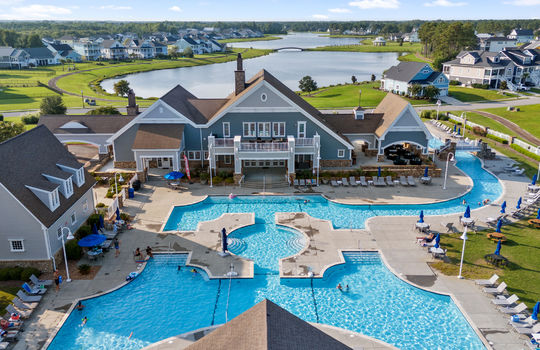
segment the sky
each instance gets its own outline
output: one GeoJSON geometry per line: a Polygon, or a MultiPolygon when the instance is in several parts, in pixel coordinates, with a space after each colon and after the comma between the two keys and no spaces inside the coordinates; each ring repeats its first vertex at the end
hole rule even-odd
{"type": "Polygon", "coordinates": [[[0,0],[0,20],[104,20],[127,21],[161,21],[166,20],[189,21],[274,21],[302,21],[399,20],[420,19],[424,20],[447,19],[527,19],[540,17],[540,0],[348,0],[184,0],[51,0],[0,0]]]}

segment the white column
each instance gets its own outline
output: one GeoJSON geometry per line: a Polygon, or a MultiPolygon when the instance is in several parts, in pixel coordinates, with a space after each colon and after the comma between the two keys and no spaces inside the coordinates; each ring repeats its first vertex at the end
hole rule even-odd
{"type": "Polygon", "coordinates": [[[288,138],[288,150],[289,154],[288,161],[288,174],[296,173],[295,172],[295,140],[294,136],[289,135],[288,138]]]}
{"type": "Polygon", "coordinates": [[[314,149],[313,162],[313,166],[314,170],[317,169],[319,169],[320,165],[320,135],[318,134],[317,133],[314,137],[314,149]]]}
{"type": "Polygon", "coordinates": [[[234,137],[234,158],[235,174],[242,174],[242,166],[241,161],[239,158],[239,152],[241,141],[241,136],[238,135],[234,137]]]}
{"type": "Polygon", "coordinates": [[[144,160],[138,155],[137,151],[134,151],[134,155],[136,162],[136,168],[139,172],[144,170],[144,160]]]}
{"type": "Polygon", "coordinates": [[[179,160],[179,151],[176,151],[174,154],[173,158],[172,156],[172,163],[173,171],[180,171],[179,160]]]}

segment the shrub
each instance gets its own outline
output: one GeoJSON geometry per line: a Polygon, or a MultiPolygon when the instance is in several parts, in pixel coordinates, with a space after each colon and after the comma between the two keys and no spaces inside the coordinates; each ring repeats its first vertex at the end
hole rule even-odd
{"type": "Polygon", "coordinates": [[[489,84],[482,84],[478,83],[474,83],[470,85],[474,88],[484,89],[488,89],[489,88],[489,84]]]}
{"type": "Polygon", "coordinates": [[[100,216],[99,214],[92,214],[88,217],[87,221],[87,225],[91,228],[92,228],[94,224],[95,224],[97,228],[99,228],[100,216]]]}
{"type": "Polygon", "coordinates": [[[432,111],[428,110],[423,110],[421,113],[421,118],[431,119],[431,115],[432,111]]]}
{"type": "Polygon", "coordinates": [[[22,273],[24,269],[21,267],[12,267],[14,268],[9,268],[9,274],[10,280],[20,280],[21,274],[22,273]]]}
{"type": "Polygon", "coordinates": [[[515,150],[529,157],[538,161],[540,161],[540,156],[525,149],[515,144],[512,144],[511,147],[515,150]]]}
{"type": "Polygon", "coordinates": [[[91,226],[87,225],[82,225],[75,233],[75,237],[78,239],[80,239],[87,236],[91,233],[91,226]]]}
{"type": "Polygon", "coordinates": [[[491,134],[487,134],[486,137],[496,141],[503,144],[508,144],[508,140],[501,138],[491,134]]]}
{"type": "Polygon", "coordinates": [[[23,116],[21,119],[24,124],[29,125],[33,125],[38,123],[39,121],[39,116],[37,115],[26,115],[28,116],[23,116]]]}
{"type": "Polygon", "coordinates": [[[91,267],[90,265],[86,264],[82,264],[78,266],[78,268],[79,272],[83,275],[86,275],[90,273],[91,267]]]}
{"type": "Polygon", "coordinates": [[[499,88],[502,90],[506,90],[508,87],[507,82],[505,81],[501,81],[499,88]]]}
{"type": "Polygon", "coordinates": [[[221,184],[219,183],[223,182],[224,179],[223,178],[219,176],[216,176],[212,178],[214,186],[216,184],[221,184]]]}
{"type": "Polygon", "coordinates": [[[6,281],[10,279],[10,272],[9,268],[1,268],[0,271],[0,281],[6,281]]]}
{"type": "Polygon", "coordinates": [[[29,280],[31,275],[35,275],[38,278],[41,273],[41,271],[35,268],[31,267],[25,267],[21,273],[20,278],[21,281],[25,281],[29,280]]]}
{"type": "Polygon", "coordinates": [[[104,203],[101,202],[96,204],[96,208],[102,208],[106,206],[104,203]]]}
{"type": "Polygon", "coordinates": [[[232,177],[227,177],[224,181],[227,185],[231,185],[234,184],[234,178],[232,177]]]}
{"type": "Polygon", "coordinates": [[[451,80],[449,83],[449,85],[453,86],[457,86],[461,85],[461,82],[457,80],[451,80]]]}
{"type": "Polygon", "coordinates": [[[67,242],[66,241],[65,247],[66,255],[68,260],[78,260],[82,257],[82,253],[83,253],[82,249],[78,244],[78,239],[74,239],[67,242]]]}
{"type": "Polygon", "coordinates": [[[487,134],[486,130],[478,126],[474,126],[472,129],[473,133],[476,135],[477,135],[485,137],[487,134]]]}
{"type": "Polygon", "coordinates": [[[131,220],[130,215],[128,213],[122,212],[121,211],[120,216],[121,220],[127,221],[126,222],[131,220]]]}
{"type": "Polygon", "coordinates": [[[220,171],[219,173],[218,171],[218,176],[224,178],[224,179],[228,177],[229,177],[229,176],[228,172],[224,171],[220,171]]]}

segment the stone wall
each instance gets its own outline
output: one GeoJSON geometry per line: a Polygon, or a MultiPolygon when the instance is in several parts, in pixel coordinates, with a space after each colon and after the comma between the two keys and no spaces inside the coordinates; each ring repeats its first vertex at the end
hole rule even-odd
{"type": "Polygon", "coordinates": [[[320,160],[320,165],[322,168],[327,167],[350,167],[351,165],[351,160],[346,159],[340,160],[331,160],[325,159],[327,160],[320,160]]]}
{"type": "Polygon", "coordinates": [[[136,162],[134,161],[115,161],[114,163],[114,167],[117,168],[127,169],[130,168],[136,168],[136,162]]]}
{"type": "MultiPolygon", "coordinates": [[[[396,173],[399,176],[408,176],[419,177],[423,176],[426,165],[409,165],[393,166],[386,165],[388,166],[380,166],[382,171],[388,171],[396,173]]],[[[428,174],[432,177],[442,177],[442,169],[438,168],[437,169],[434,165],[430,165],[428,174]]],[[[379,167],[373,166],[371,167],[362,167],[362,170],[366,172],[377,172],[379,167]]]]}
{"type": "Polygon", "coordinates": [[[19,261],[15,261],[11,260],[9,261],[0,261],[0,268],[9,267],[24,267],[22,268],[30,267],[38,269],[42,272],[53,272],[53,267],[52,260],[35,260],[19,261]]]}

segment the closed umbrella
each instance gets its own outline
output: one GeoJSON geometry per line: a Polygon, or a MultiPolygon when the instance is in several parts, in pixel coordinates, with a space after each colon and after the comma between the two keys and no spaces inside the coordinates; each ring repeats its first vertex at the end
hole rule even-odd
{"type": "Polygon", "coordinates": [[[500,214],[501,213],[503,213],[504,215],[506,207],[507,206],[506,201],[504,201],[501,206],[500,214]]]}
{"type": "Polygon", "coordinates": [[[378,170],[378,177],[381,177],[381,168],[379,165],[378,170]]]}
{"type": "Polygon", "coordinates": [[[120,211],[119,212],[119,207],[117,207],[116,210],[116,218],[117,222],[119,220],[121,220],[120,211]]]}
{"type": "Polygon", "coordinates": [[[454,126],[453,130],[455,133],[457,129],[457,125],[455,123],[454,126]]]}
{"type": "Polygon", "coordinates": [[[165,179],[170,180],[176,180],[181,178],[185,175],[182,173],[177,171],[173,171],[171,172],[170,172],[165,175],[164,176],[165,179]]]}
{"type": "Polygon", "coordinates": [[[440,246],[440,233],[437,233],[436,238],[435,236],[435,241],[434,248],[439,248],[440,246]]]}
{"type": "Polygon", "coordinates": [[[495,255],[500,255],[500,253],[502,245],[502,241],[500,240],[498,240],[497,246],[495,251],[494,254],[495,255]]]}
{"type": "Polygon", "coordinates": [[[540,310],[540,301],[538,302],[537,302],[533,308],[532,314],[531,317],[533,320],[538,321],[538,314],[540,310]]]}
{"type": "Polygon", "coordinates": [[[226,253],[228,248],[228,241],[227,233],[225,228],[223,228],[222,231],[222,249],[223,253],[226,253]]]}
{"type": "Polygon", "coordinates": [[[463,218],[470,218],[471,216],[470,211],[470,207],[471,206],[467,205],[466,209],[463,216],[465,217],[463,218]]]}
{"type": "Polygon", "coordinates": [[[92,233],[96,235],[100,234],[99,233],[96,225],[95,222],[92,227],[92,233]]]}
{"type": "Polygon", "coordinates": [[[78,245],[82,247],[92,247],[97,246],[104,242],[107,238],[105,235],[95,234],[91,234],[87,236],[78,241],[78,245]]]}
{"type": "Polygon", "coordinates": [[[537,178],[537,174],[533,174],[535,175],[533,176],[531,184],[534,185],[536,185],[536,181],[538,180],[537,178]]]}
{"type": "Polygon", "coordinates": [[[458,130],[457,134],[458,132],[458,135],[461,135],[461,129],[459,126],[458,130]]]}
{"type": "Polygon", "coordinates": [[[424,175],[422,176],[427,177],[428,177],[428,167],[426,166],[424,171],[424,175]]]}
{"type": "Polygon", "coordinates": [[[424,213],[422,209],[419,216],[419,218],[420,218],[418,222],[420,223],[424,223],[424,213]]]}
{"type": "Polygon", "coordinates": [[[497,223],[496,230],[497,233],[501,233],[502,221],[502,219],[499,219],[497,223]]]}
{"type": "Polygon", "coordinates": [[[101,215],[99,217],[99,223],[100,229],[103,228],[104,228],[104,217],[105,216],[101,215]]]}
{"type": "Polygon", "coordinates": [[[538,210],[536,219],[540,220],[540,207],[538,210]]]}
{"type": "Polygon", "coordinates": [[[520,208],[522,201],[522,197],[519,197],[516,207],[517,209],[521,209],[520,208]]]}

